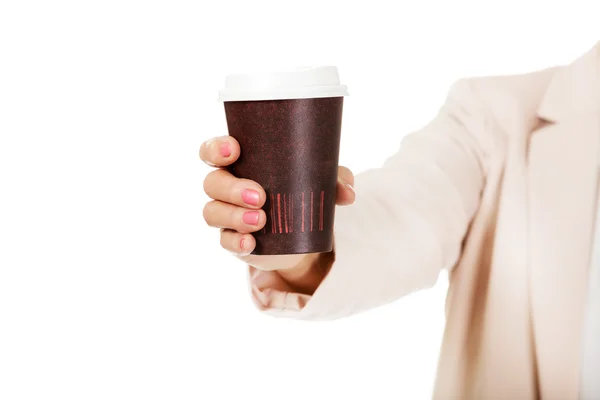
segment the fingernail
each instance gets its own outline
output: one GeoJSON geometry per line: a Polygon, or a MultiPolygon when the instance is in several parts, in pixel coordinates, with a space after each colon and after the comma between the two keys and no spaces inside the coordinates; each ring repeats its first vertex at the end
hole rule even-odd
{"type": "Polygon", "coordinates": [[[250,225],[258,225],[259,219],[259,212],[257,211],[252,211],[244,213],[243,218],[243,222],[250,225]]]}
{"type": "Polygon", "coordinates": [[[231,147],[229,143],[227,142],[225,142],[220,144],[220,152],[221,156],[226,158],[230,156],[231,154],[231,147]]]}
{"type": "Polygon", "coordinates": [[[245,189],[242,194],[242,199],[245,203],[253,206],[257,206],[259,204],[260,196],[258,192],[254,190],[249,189],[245,189]]]}
{"type": "Polygon", "coordinates": [[[252,254],[250,253],[252,252],[247,249],[245,249],[246,238],[244,237],[243,236],[240,240],[240,244],[239,245],[240,247],[238,251],[234,253],[238,256],[246,256],[252,254]]]}

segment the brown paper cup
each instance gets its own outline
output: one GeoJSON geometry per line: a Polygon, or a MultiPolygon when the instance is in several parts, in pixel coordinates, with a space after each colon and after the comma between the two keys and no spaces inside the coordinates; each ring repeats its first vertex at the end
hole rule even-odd
{"type": "Polygon", "coordinates": [[[252,180],[262,185],[267,195],[267,201],[263,208],[267,216],[266,226],[254,234],[257,243],[254,254],[266,255],[328,252],[332,250],[337,178],[343,103],[343,97],[252,101],[233,101],[224,103],[229,134],[240,142],[241,156],[230,169],[235,176],[252,180]]]}
{"type": "Polygon", "coordinates": [[[253,254],[270,255],[328,252],[332,250],[338,162],[342,116],[343,98],[348,94],[346,86],[341,85],[336,67],[315,67],[276,72],[232,75],[227,77],[225,89],[220,92],[220,99],[224,104],[229,134],[240,142],[242,156],[229,168],[235,176],[252,180],[263,186],[267,195],[267,201],[263,208],[267,217],[266,226],[254,234],[257,244],[253,254]]]}

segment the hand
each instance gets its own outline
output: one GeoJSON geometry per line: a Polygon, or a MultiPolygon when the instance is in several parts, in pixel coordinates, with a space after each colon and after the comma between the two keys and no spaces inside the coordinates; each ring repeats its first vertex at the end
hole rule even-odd
{"type": "MultiPolygon", "coordinates": [[[[256,268],[264,270],[288,270],[300,265],[309,256],[305,254],[295,255],[259,256],[249,254],[254,250],[256,243],[251,233],[262,229],[266,222],[266,214],[261,208],[266,200],[266,193],[260,185],[250,180],[237,178],[221,167],[226,167],[236,161],[240,154],[240,145],[233,137],[225,136],[212,139],[202,144],[200,151],[200,157],[206,164],[218,168],[208,174],[204,182],[204,189],[206,193],[212,200],[205,205],[203,214],[206,222],[210,227],[221,228],[221,246],[234,254],[242,260],[256,268]]],[[[336,203],[340,205],[348,205],[353,203],[355,199],[355,194],[353,189],[354,177],[351,171],[343,166],[339,168],[336,203]]]]}

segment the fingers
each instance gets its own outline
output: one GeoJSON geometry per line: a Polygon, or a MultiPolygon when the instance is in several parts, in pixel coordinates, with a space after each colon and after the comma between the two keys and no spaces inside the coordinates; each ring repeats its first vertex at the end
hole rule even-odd
{"type": "Polygon", "coordinates": [[[347,183],[352,186],[354,185],[354,176],[350,169],[346,167],[340,166],[338,169],[338,176],[343,183],[347,183]]]}
{"type": "Polygon", "coordinates": [[[266,200],[266,195],[264,189],[255,182],[249,180],[236,178],[230,173],[224,170],[220,169],[208,174],[204,182],[204,189],[206,193],[210,198],[224,202],[244,207],[255,209],[260,209],[264,204],[266,200]]]}
{"type": "Polygon", "coordinates": [[[251,210],[229,204],[219,201],[212,201],[206,204],[203,213],[204,218],[207,224],[212,227],[234,230],[243,234],[257,231],[263,228],[266,222],[266,213],[262,210],[251,210]]]}
{"type": "Polygon", "coordinates": [[[336,203],[339,205],[349,205],[355,202],[355,194],[353,186],[354,184],[354,176],[348,168],[344,167],[339,167],[338,172],[337,192],[336,203]]]}
{"type": "Polygon", "coordinates": [[[237,160],[240,154],[240,147],[238,142],[232,136],[224,136],[211,139],[202,144],[200,150],[200,159],[210,166],[215,167],[222,167],[230,165],[237,160]]]}
{"type": "Polygon", "coordinates": [[[256,242],[254,238],[251,234],[244,234],[234,231],[226,229],[221,230],[221,237],[220,242],[222,247],[227,250],[231,252],[241,256],[248,255],[253,251],[256,245],[256,242]]]}

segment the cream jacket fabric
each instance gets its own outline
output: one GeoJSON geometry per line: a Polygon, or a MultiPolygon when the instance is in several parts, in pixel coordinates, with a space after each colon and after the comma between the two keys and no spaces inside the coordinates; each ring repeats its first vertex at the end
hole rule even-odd
{"type": "Polygon", "coordinates": [[[584,316],[598,180],[597,170],[600,123],[600,44],[572,64],[523,75],[467,79],[457,82],[436,118],[421,130],[405,137],[400,150],[381,167],[356,176],[357,201],[354,206],[337,208],[335,232],[335,263],[314,295],[295,293],[274,273],[249,269],[253,297],[260,308],[271,314],[304,319],[331,319],[353,314],[394,300],[413,291],[432,286],[443,268],[450,270],[450,286],[447,301],[447,316],[434,399],[541,399],[574,400],[579,396],[584,316]]]}

